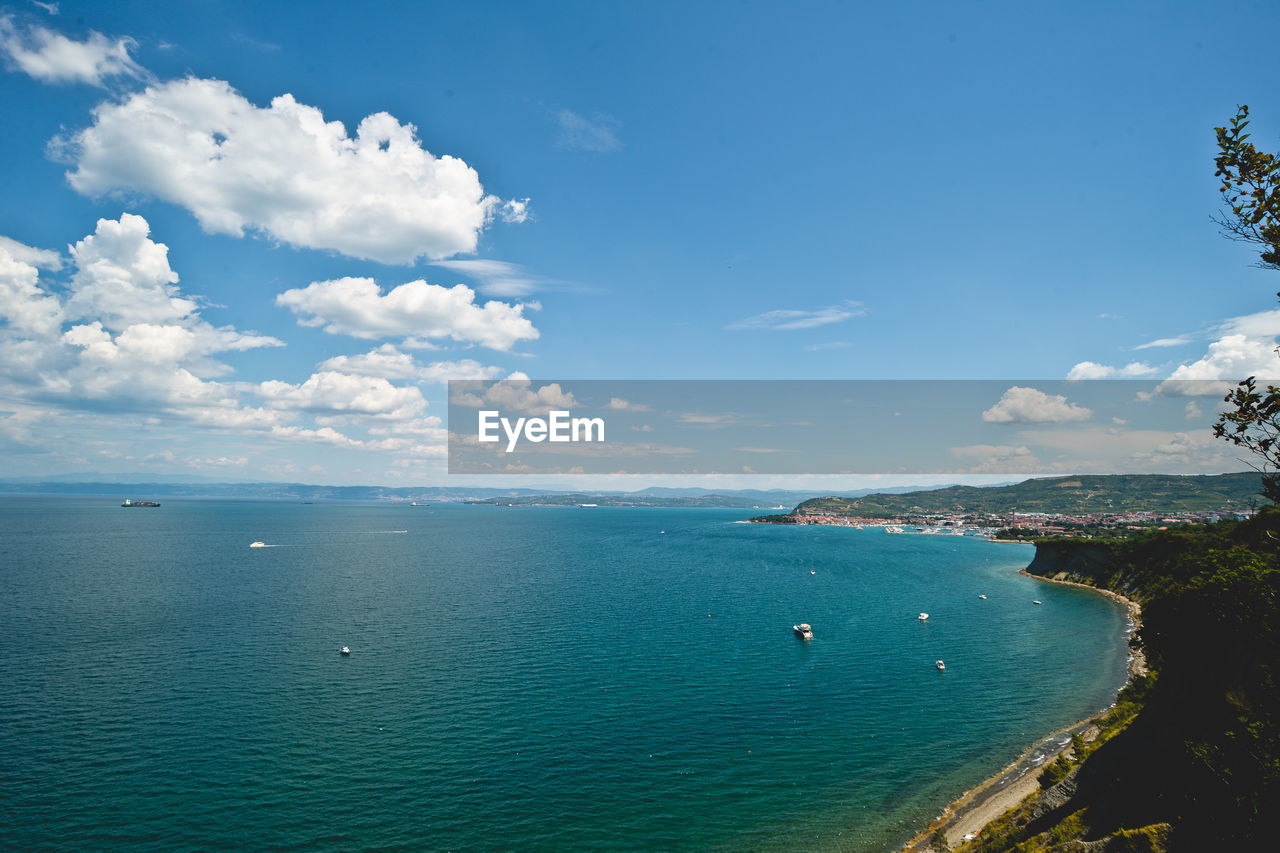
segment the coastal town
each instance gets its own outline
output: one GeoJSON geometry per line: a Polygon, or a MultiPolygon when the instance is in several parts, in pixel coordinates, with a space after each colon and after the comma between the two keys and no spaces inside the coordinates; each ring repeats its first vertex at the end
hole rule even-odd
{"type": "Polygon", "coordinates": [[[1122,537],[1136,533],[1189,524],[1212,524],[1224,519],[1242,520],[1252,516],[1253,510],[1232,510],[1167,512],[1143,511],[1067,514],[1038,512],[974,513],[959,511],[944,513],[905,513],[887,518],[829,514],[798,509],[788,514],[762,516],[751,519],[753,523],[820,525],[860,528],[882,526],[887,533],[913,535],[968,535],[1000,540],[1027,541],[1043,538],[1075,538],[1122,537]]]}

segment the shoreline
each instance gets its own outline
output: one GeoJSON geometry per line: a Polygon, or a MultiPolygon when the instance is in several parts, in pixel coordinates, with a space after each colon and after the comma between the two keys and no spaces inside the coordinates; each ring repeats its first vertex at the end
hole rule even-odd
{"type": "MultiPolygon", "coordinates": [[[[902,847],[900,853],[926,853],[935,833],[942,830],[950,847],[963,843],[966,835],[980,836],[983,829],[991,822],[1019,804],[1039,789],[1039,770],[1068,748],[1068,742],[1054,743],[1064,735],[1075,733],[1085,734],[1095,721],[1111,710],[1107,707],[1075,723],[1063,727],[1037,740],[1011,763],[951,801],[929,824],[902,847]],[[1039,761],[1033,761],[1037,753],[1043,756],[1039,761]]],[[[1031,574],[1023,568],[1018,573],[1044,582],[1074,586],[1105,595],[1125,607],[1128,613],[1130,625],[1127,636],[1131,637],[1141,625],[1141,606],[1136,602],[1114,591],[1074,581],[1031,574]]],[[[1126,668],[1127,675],[1124,687],[1147,672],[1146,662],[1141,650],[1131,648],[1126,668]]]]}

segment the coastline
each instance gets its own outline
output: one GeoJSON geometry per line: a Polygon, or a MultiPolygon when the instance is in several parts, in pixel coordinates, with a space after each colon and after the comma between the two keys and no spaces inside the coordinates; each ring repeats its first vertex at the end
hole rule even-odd
{"type": "MultiPolygon", "coordinates": [[[[995,774],[966,791],[946,806],[938,816],[902,847],[900,853],[927,853],[932,838],[939,830],[945,835],[949,848],[963,843],[966,835],[980,836],[982,831],[989,823],[1016,806],[1039,789],[1039,770],[1069,747],[1069,740],[1062,736],[1078,732],[1087,741],[1092,740],[1090,730],[1096,720],[1108,712],[1109,707],[1047,735],[1028,748],[1011,763],[995,774]]],[[[1033,575],[1022,569],[1017,573],[1043,581],[1078,587],[1105,595],[1125,607],[1129,615],[1131,636],[1141,626],[1141,606],[1136,602],[1114,591],[1056,577],[1033,575]]],[[[1146,660],[1140,649],[1132,649],[1127,665],[1126,685],[1147,672],[1146,660]]]]}

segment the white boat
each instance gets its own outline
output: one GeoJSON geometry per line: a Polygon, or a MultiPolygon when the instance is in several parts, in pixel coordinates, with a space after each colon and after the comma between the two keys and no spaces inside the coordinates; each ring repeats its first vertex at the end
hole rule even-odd
{"type": "Polygon", "coordinates": [[[981,594],[980,593],[979,598],[983,600],[987,600],[987,596],[985,594],[981,594]]]}
{"type": "Polygon", "coordinates": [[[1043,603],[1042,601],[1038,600],[1033,600],[1033,604],[1038,605],[1042,605],[1043,603]]]}
{"type": "Polygon", "coordinates": [[[266,547],[265,542],[261,541],[255,541],[250,544],[249,548],[261,548],[266,547]]]}
{"type": "Polygon", "coordinates": [[[340,651],[340,655],[341,654],[345,656],[350,655],[350,648],[347,646],[343,646],[340,651]]]}
{"type": "Polygon", "coordinates": [[[918,620],[923,622],[928,620],[929,614],[925,612],[921,612],[918,616],[918,620]]]}
{"type": "Polygon", "coordinates": [[[945,664],[943,660],[940,659],[936,661],[935,667],[940,671],[945,671],[945,664]]]}
{"type": "Polygon", "coordinates": [[[797,636],[805,640],[813,640],[813,634],[812,629],[809,623],[801,623],[793,626],[794,631],[797,636]]]}

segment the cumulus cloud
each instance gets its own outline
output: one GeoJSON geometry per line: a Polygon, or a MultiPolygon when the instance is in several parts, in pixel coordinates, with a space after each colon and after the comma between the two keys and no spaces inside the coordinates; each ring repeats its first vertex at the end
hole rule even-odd
{"type": "Polygon", "coordinates": [[[11,331],[25,335],[40,337],[49,336],[60,329],[63,321],[63,309],[58,299],[45,291],[38,285],[39,271],[33,264],[15,256],[4,244],[0,244],[0,318],[11,331]]]}
{"type": "Polygon", "coordinates": [[[1156,373],[1156,368],[1141,362],[1133,362],[1122,367],[1115,367],[1089,361],[1085,361],[1077,364],[1069,371],[1066,378],[1070,380],[1085,380],[1119,378],[1136,378],[1150,376],[1156,373]]]}
{"type": "Polygon", "coordinates": [[[557,382],[535,388],[529,379],[522,377],[495,382],[483,388],[477,382],[475,387],[451,387],[450,404],[475,408],[491,406],[505,410],[541,414],[558,409],[570,409],[578,405],[577,401],[572,392],[565,392],[557,382]]]}
{"type": "Polygon", "coordinates": [[[992,423],[1039,424],[1087,420],[1092,414],[1091,410],[1068,402],[1063,395],[1050,395],[1033,388],[1013,386],[1007,390],[996,404],[982,413],[982,421],[992,423]]]}
{"type": "Polygon", "coordinates": [[[277,296],[276,303],[300,316],[299,322],[307,326],[323,326],[326,332],[366,339],[389,338],[419,339],[450,338],[461,343],[477,343],[497,350],[508,350],[516,341],[539,338],[539,333],[523,314],[525,305],[490,301],[482,306],[476,303],[474,291],[464,285],[447,288],[418,280],[397,286],[384,295],[374,279],[349,277],[337,280],[314,282],[305,288],[289,290],[277,296]]]}
{"type": "Polygon", "coordinates": [[[729,330],[797,330],[813,328],[839,322],[866,314],[866,310],[860,302],[847,301],[839,305],[813,310],[779,309],[760,314],[735,322],[725,327],[729,330]]]}
{"type": "Polygon", "coordinates": [[[87,465],[104,462],[206,468],[244,465],[249,457],[226,453],[227,442],[244,441],[259,471],[278,470],[260,457],[264,447],[301,443],[418,459],[441,457],[443,434],[439,419],[425,416],[426,401],[418,386],[401,387],[379,372],[423,382],[454,371],[492,376],[495,370],[468,360],[420,366],[391,346],[333,363],[351,370],[321,368],[299,384],[278,380],[251,383],[218,381],[233,368],[214,357],[221,353],[282,344],[278,340],[228,327],[215,328],[200,317],[200,303],[181,294],[164,245],[150,239],[148,223],[140,217],[125,215],[118,220],[100,220],[94,233],[74,244],[69,255],[74,268],[63,288],[44,288],[37,268],[0,247],[0,395],[19,412],[0,416],[0,442],[28,454],[49,454],[66,464],[87,465]],[[145,455],[128,449],[177,428],[188,447],[198,446],[200,431],[223,431],[217,453],[169,455],[148,443],[145,455]],[[92,454],[82,454],[83,438],[59,435],[54,426],[67,424],[92,437],[92,454]],[[40,432],[32,430],[32,412],[39,412],[40,432]],[[344,433],[343,425],[365,432],[344,433]]]}
{"type": "Polygon", "coordinates": [[[107,78],[118,77],[146,78],[147,74],[129,55],[136,44],[132,39],[124,38],[113,40],[92,30],[85,41],[77,41],[39,25],[20,29],[10,16],[0,16],[0,47],[9,65],[40,81],[48,83],[87,83],[102,88],[107,78]]]}
{"type": "Polygon", "coordinates": [[[168,265],[167,247],[150,239],[148,223],[141,217],[125,214],[118,220],[99,220],[94,234],[79,241],[70,249],[74,271],[64,291],[56,292],[41,288],[37,267],[14,258],[7,249],[0,246],[0,379],[7,380],[9,394],[56,402],[69,407],[102,410],[165,412],[193,420],[217,419],[210,411],[227,410],[237,420],[271,420],[271,414],[240,409],[234,389],[207,379],[230,369],[212,357],[218,353],[282,344],[278,340],[225,327],[215,328],[199,317],[197,302],[182,296],[176,286],[178,277],[168,265]]]}
{"type": "Polygon", "coordinates": [[[588,151],[603,152],[616,150],[622,148],[622,143],[617,134],[620,123],[614,118],[606,114],[596,113],[589,119],[567,109],[562,109],[552,114],[559,128],[558,143],[565,148],[588,151]]]}
{"type": "Polygon", "coordinates": [[[426,408],[426,402],[417,386],[397,387],[384,378],[345,374],[332,371],[322,371],[314,374],[299,386],[276,380],[262,382],[256,391],[271,408],[300,410],[311,412],[384,416],[400,419],[414,417],[426,408]]]}
{"type": "Polygon", "coordinates": [[[1280,331],[1280,308],[1227,319],[1212,329],[1217,338],[1208,345],[1205,355],[1195,361],[1178,366],[1157,389],[1161,394],[1188,396],[1222,396],[1235,383],[1251,375],[1272,383],[1280,377],[1280,364],[1276,352],[1276,338],[1280,331]]]}
{"type": "Polygon", "coordinates": [[[289,93],[274,98],[268,108],[257,107],[224,81],[188,78],[151,86],[117,103],[108,101],[95,108],[93,125],[57,142],[54,149],[74,163],[67,179],[78,192],[94,196],[116,191],[144,193],[187,208],[208,232],[241,236],[250,229],[298,247],[334,250],[349,256],[392,264],[409,264],[421,257],[439,259],[475,250],[479,233],[495,215],[514,222],[527,217],[528,199],[506,202],[485,193],[476,171],[458,157],[433,155],[418,141],[416,128],[382,111],[362,119],[353,138],[341,122],[326,120],[318,108],[298,103],[289,93]]]}
{"type": "Polygon", "coordinates": [[[392,380],[409,380],[423,382],[445,382],[449,380],[480,380],[497,378],[503,372],[501,368],[486,365],[471,359],[432,362],[424,366],[417,363],[412,355],[401,351],[391,344],[385,344],[364,354],[338,356],[328,359],[319,365],[320,369],[365,376],[381,377],[392,380]]]}
{"type": "Polygon", "coordinates": [[[1267,378],[1280,375],[1280,364],[1277,360],[1275,340],[1256,339],[1243,334],[1229,334],[1211,343],[1205,356],[1194,362],[1179,367],[1170,374],[1169,381],[1222,380],[1236,381],[1251,375],[1267,378]]]}
{"type": "Polygon", "coordinates": [[[76,272],[73,278],[73,292],[67,304],[68,314],[73,317],[97,319],[109,328],[118,329],[132,322],[178,322],[194,313],[198,307],[195,301],[180,296],[175,285],[180,279],[168,264],[168,246],[149,240],[149,224],[143,217],[126,213],[118,220],[99,220],[94,234],[79,241],[70,249],[76,272]]]}

